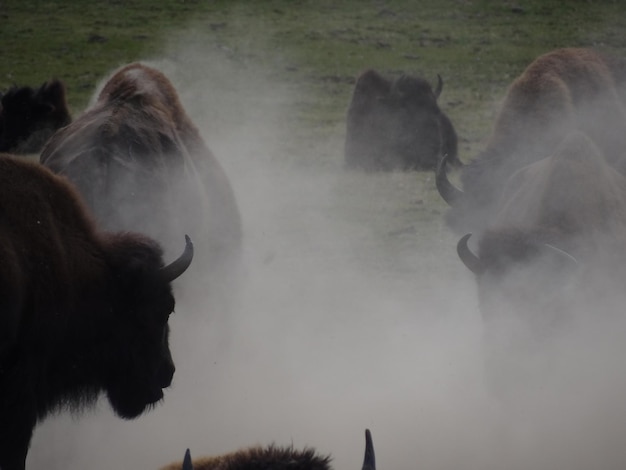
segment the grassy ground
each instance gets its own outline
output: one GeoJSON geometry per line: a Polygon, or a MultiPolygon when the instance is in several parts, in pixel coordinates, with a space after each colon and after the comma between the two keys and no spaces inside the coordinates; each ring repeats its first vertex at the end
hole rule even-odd
{"type": "Polygon", "coordinates": [[[517,2],[494,0],[473,1],[459,0],[412,2],[389,0],[336,2],[331,0],[205,1],[201,0],[61,1],[4,0],[0,5],[0,90],[14,84],[37,84],[53,76],[66,80],[72,109],[77,112],[83,108],[97,81],[110,69],[126,62],[162,54],[173,38],[183,35],[189,40],[220,51],[223,56],[243,66],[248,63],[262,65],[268,76],[303,90],[306,97],[295,110],[299,137],[313,140],[343,132],[343,118],[355,75],[368,66],[390,73],[409,72],[420,73],[433,81],[438,72],[446,81],[441,103],[451,116],[463,141],[462,150],[465,158],[489,130],[494,104],[510,81],[538,54],[559,46],[594,46],[617,53],[626,53],[626,41],[623,36],[626,19],[619,1],[531,1],[517,2]],[[192,26],[195,32],[191,38],[187,32],[192,26]]]}

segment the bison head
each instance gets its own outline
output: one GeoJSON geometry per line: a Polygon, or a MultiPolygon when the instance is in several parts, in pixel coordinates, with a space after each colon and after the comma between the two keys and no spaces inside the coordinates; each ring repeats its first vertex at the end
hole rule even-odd
{"type": "Polygon", "coordinates": [[[477,255],[468,247],[469,235],[464,236],[457,245],[458,254],[465,265],[476,275],[479,305],[483,320],[483,347],[487,381],[494,392],[503,398],[515,395],[519,389],[543,373],[548,373],[551,366],[551,346],[577,323],[576,309],[580,307],[579,302],[581,263],[566,252],[548,243],[514,232],[488,232],[481,237],[478,246],[477,255]]]}
{"type": "Polygon", "coordinates": [[[113,310],[115,322],[109,342],[105,389],[112,407],[120,417],[130,419],[139,415],[147,408],[163,398],[163,389],[170,386],[175,369],[169,348],[168,339],[169,334],[168,319],[174,309],[175,303],[170,284],[188,268],[193,258],[193,245],[187,236],[184,253],[169,266],[163,266],[160,249],[155,243],[143,238],[125,236],[113,241],[115,247],[111,262],[113,270],[112,295],[115,300],[113,310]]]}
{"type": "Polygon", "coordinates": [[[579,266],[579,262],[569,253],[551,244],[513,230],[509,231],[488,231],[481,237],[478,250],[479,255],[475,255],[468,246],[470,234],[465,235],[457,245],[457,251],[461,260],[477,277],[481,308],[486,319],[500,317],[500,311],[524,311],[521,316],[527,318],[531,323],[536,320],[540,322],[548,318],[548,307],[555,307],[554,303],[565,296],[566,291],[573,285],[573,277],[579,266]],[[541,317],[532,318],[532,312],[541,317]]]}
{"type": "Polygon", "coordinates": [[[489,385],[495,393],[507,396],[517,393],[517,388],[538,374],[549,371],[551,346],[575,326],[578,319],[576,312],[582,299],[579,293],[581,285],[582,264],[566,252],[538,238],[534,238],[516,231],[487,231],[480,239],[476,256],[468,246],[469,234],[459,241],[457,248],[461,260],[477,276],[478,299],[483,321],[484,358],[489,385]]]}
{"type": "Polygon", "coordinates": [[[35,91],[30,87],[13,87],[2,96],[0,110],[0,151],[15,153],[32,153],[39,152],[52,134],[58,129],[70,123],[71,119],[66,102],[64,83],[56,80],[45,83],[35,91]]]}
{"type": "Polygon", "coordinates": [[[415,169],[434,168],[439,160],[442,152],[442,139],[441,118],[442,114],[436,102],[442,87],[442,82],[440,76],[437,89],[435,92],[425,79],[402,75],[393,82],[389,94],[383,100],[387,121],[386,126],[390,158],[397,160],[396,166],[402,169],[415,169]]]}

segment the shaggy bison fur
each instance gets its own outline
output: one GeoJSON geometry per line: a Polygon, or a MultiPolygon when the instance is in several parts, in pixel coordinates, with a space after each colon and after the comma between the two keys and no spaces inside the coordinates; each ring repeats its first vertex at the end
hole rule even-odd
{"type": "Polygon", "coordinates": [[[164,266],[161,249],[156,242],[139,234],[102,232],[97,229],[76,191],[65,179],[36,164],[5,155],[0,155],[0,314],[0,469],[5,470],[23,470],[30,441],[36,423],[52,412],[67,408],[76,411],[95,402],[100,393],[105,393],[115,412],[123,418],[135,418],[163,398],[163,389],[170,385],[175,370],[168,344],[168,318],[175,304],[170,283],[188,267],[194,254],[190,241],[183,255],[168,266],[164,266]]]}
{"type": "Polygon", "coordinates": [[[374,70],[366,70],[357,79],[347,115],[345,151],[345,162],[347,167],[375,171],[406,170],[431,170],[436,167],[443,154],[447,154],[449,163],[457,163],[457,136],[451,121],[440,109],[437,100],[442,90],[442,82],[440,76],[437,88],[433,90],[430,84],[422,78],[403,75],[392,81],[382,76],[374,70]]]}
{"type": "MultiPolygon", "coordinates": [[[[160,470],[279,470],[332,470],[330,464],[331,456],[320,456],[314,449],[308,448],[297,450],[292,447],[280,447],[273,445],[263,447],[258,446],[239,450],[234,452],[218,456],[204,457],[192,460],[189,449],[185,452],[185,459],[181,462],[175,462],[161,468],[160,470]]],[[[370,431],[366,429],[366,445],[362,470],[376,470],[373,443],[370,431]]]]}
{"type": "Polygon", "coordinates": [[[41,154],[40,162],[55,172],[65,176],[75,184],[100,224],[108,230],[133,230],[148,234],[163,245],[166,254],[174,253],[183,234],[189,233],[197,246],[201,270],[212,269],[219,270],[220,266],[229,265],[239,252],[241,241],[241,221],[238,206],[229,179],[217,159],[204,142],[198,129],[184,110],[174,86],[164,74],[154,68],[134,62],[118,70],[107,80],[94,103],[71,124],[55,134],[41,154]]]}
{"type": "Polygon", "coordinates": [[[626,144],[626,110],[621,92],[626,75],[623,62],[587,48],[566,48],[554,50],[537,58],[509,87],[484,150],[471,162],[461,169],[462,193],[447,180],[444,159],[437,172],[437,186],[442,197],[452,206],[446,218],[449,224],[456,232],[478,231],[485,227],[493,215],[509,177],[517,170],[535,161],[548,157],[570,132],[578,130],[586,134],[598,147],[608,163],[623,174],[626,170],[624,151],[626,144]]]}

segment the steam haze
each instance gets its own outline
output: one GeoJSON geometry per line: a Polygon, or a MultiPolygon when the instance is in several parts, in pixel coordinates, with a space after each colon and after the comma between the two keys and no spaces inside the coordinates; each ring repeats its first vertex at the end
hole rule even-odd
{"type": "Polygon", "coordinates": [[[231,179],[240,206],[244,227],[243,271],[226,307],[210,298],[182,292],[171,320],[170,343],[177,369],[173,384],[158,407],[133,422],[116,418],[104,398],[95,409],[75,419],[66,414],[51,417],[36,429],[27,462],[28,468],[91,469],[155,469],[181,457],[188,446],[193,456],[224,453],[255,444],[310,446],[332,457],[335,470],[357,470],[362,465],[365,427],[372,431],[379,470],[482,469],[622,469],[626,467],[626,392],[622,320],[587,321],[581,331],[568,331],[551,343],[551,365],[512,384],[516,392],[502,398],[489,388],[484,369],[483,332],[474,279],[455,256],[456,237],[443,225],[443,203],[433,194],[434,180],[411,173],[369,174],[345,172],[341,167],[343,140],[335,138],[298,149],[290,132],[297,124],[294,105],[306,91],[251,63],[238,63],[216,46],[207,43],[200,51],[174,45],[162,59],[150,61],[172,79],[186,108],[231,179]],[[336,162],[315,158],[333,148],[336,162]]]}

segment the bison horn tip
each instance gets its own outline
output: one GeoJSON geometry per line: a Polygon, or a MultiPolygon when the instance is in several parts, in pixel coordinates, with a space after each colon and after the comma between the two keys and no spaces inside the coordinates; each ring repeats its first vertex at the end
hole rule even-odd
{"type": "Polygon", "coordinates": [[[370,430],[366,428],[365,433],[365,437],[366,441],[365,452],[362,470],[376,470],[374,447],[373,446],[373,442],[370,430]]]}
{"type": "Polygon", "coordinates": [[[185,234],[185,239],[186,243],[185,248],[181,256],[165,267],[161,268],[161,273],[165,279],[169,282],[173,281],[185,272],[192,262],[194,254],[194,246],[189,236],[185,234]]]}
{"type": "Polygon", "coordinates": [[[185,453],[183,462],[182,466],[182,470],[193,470],[193,466],[190,453],[190,449],[188,448],[187,448],[185,453]]]}

